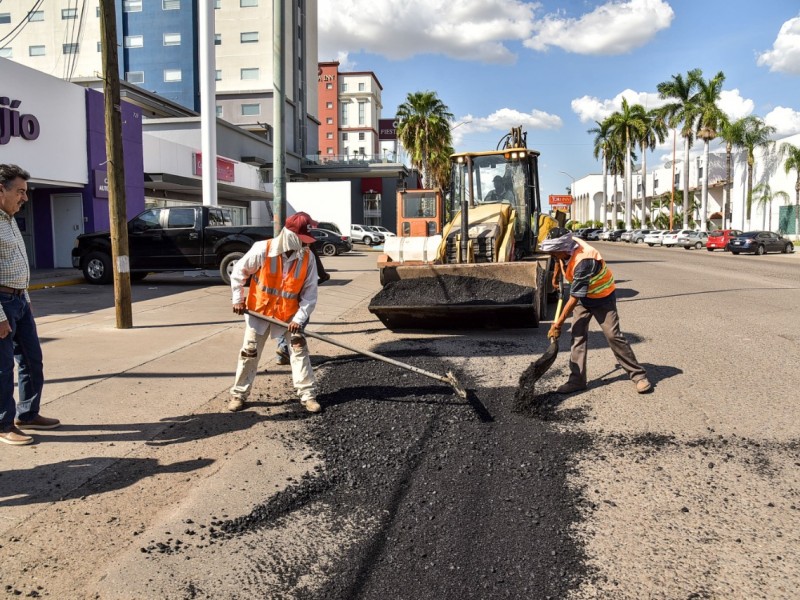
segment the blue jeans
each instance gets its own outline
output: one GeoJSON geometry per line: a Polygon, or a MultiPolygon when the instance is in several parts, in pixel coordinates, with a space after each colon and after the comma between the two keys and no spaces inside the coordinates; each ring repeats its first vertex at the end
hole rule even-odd
{"type": "Polygon", "coordinates": [[[0,426],[7,426],[13,423],[15,413],[18,420],[29,421],[39,414],[41,395],[44,381],[42,352],[34,318],[29,304],[25,297],[0,293],[0,300],[12,332],[0,341],[0,426]],[[14,391],[14,361],[18,364],[19,405],[15,408],[14,391]]]}

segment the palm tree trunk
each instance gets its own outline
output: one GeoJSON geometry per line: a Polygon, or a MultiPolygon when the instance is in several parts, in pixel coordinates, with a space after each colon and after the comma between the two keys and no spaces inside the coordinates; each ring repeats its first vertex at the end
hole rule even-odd
{"type": "Polygon", "coordinates": [[[707,217],[708,195],[709,161],[709,149],[710,143],[708,139],[704,139],[704,160],[702,186],[700,216],[700,231],[707,231],[707,217]]]}
{"type": "Polygon", "coordinates": [[[612,218],[611,229],[613,230],[617,229],[617,198],[618,190],[617,181],[618,177],[616,173],[613,175],[614,179],[613,189],[612,212],[612,218]]]}
{"type": "Polygon", "coordinates": [[[683,229],[688,229],[689,225],[689,198],[690,158],[690,147],[689,138],[688,135],[685,139],[684,162],[683,193],[683,215],[682,217],[683,229]]]}
{"type": "Polygon", "coordinates": [[[646,150],[644,147],[642,150],[642,218],[641,227],[646,229],[647,218],[648,214],[647,207],[647,200],[646,185],[647,171],[646,167],[647,163],[646,158],[646,150]]]}
{"type": "Polygon", "coordinates": [[[747,184],[745,204],[746,204],[746,213],[747,229],[750,229],[750,224],[752,208],[752,195],[753,163],[752,157],[748,156],[747,165],[747,184]]]}
{"type": "Polygon", "coordinates": [[[631,229],[632,196],[631,181],[631,148],[630,137],[626,131],[626,150],[625,173],[624,172],[625,180],[624,191],[625,197],[625,229],[631,229]]]}
{"type": "Polygon", "coordinates": [[[603,172],[602,203],[602,218],[603,226],[605,227],[607,223],[607,162],[605,152],[603,152],[603,172]]]}

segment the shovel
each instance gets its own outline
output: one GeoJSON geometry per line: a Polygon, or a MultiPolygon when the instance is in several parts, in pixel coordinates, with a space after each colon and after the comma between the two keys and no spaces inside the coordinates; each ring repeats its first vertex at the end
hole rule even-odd
{"type": "MultiPolygon", "coordinates": [[[[455,377],[454,373],[450,371],[444,376],[433,373],[369,351],[355,348],[339,341],[315,332],[305,330],[302,335],[317,339],[322,341],[371,358],[382,361],[401,368],[436,380],[447,384],[452,387],[455,393],[463,399],[467,399],[467,392],[455,377]]],[[[285,328],[288,328],[288,324],[282,321],[247,310],[247,314],[285,328]]]]}
{"type": "MultiPolygon", "coordinates": [[[[532,366],[532,374],[531,385],[539,380],[544,373],[553,365],[557,356],[559,349],[558,338],[550,338],[550,344],[544,353],[532,366]]],[[[559,283],[559,296],[554,320],[558,320],[563,306],[563,284],[559,283]]]]}

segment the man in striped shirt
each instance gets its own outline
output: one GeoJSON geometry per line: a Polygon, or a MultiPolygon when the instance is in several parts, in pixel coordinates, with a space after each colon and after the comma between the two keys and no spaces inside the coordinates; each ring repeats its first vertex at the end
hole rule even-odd
{"type": "Polygon", "coordinates": [[[27,182],[31,175],[16,165],[0,164],[0,442],[12,445],[26,445],[33,442],[33,438],[21,430],[28,429],[53,429],[60,425],[59,420],[40,416],[39,411],[44,378],[41,346],[39,340],[27,290],[30,280],[30,271],[23,239],[14,217],[27,200],[27,182]],[[19,405],[15,405],[14,392],[14,369],[15,359],[18,364],[19,405]]]}

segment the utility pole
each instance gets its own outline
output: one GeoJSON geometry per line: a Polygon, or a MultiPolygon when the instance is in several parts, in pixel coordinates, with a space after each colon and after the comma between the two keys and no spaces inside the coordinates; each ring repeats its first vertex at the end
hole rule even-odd
{"type": "Polygon", "coordinates": [[[284,34],[285,15],[284,0],[273,0],[273,134],[273,197],[274,219],[274,236],[278,236],[286,219],[285,142],[284,138],[285,122],[285,72],[284,57],[285,53],[284,34]]]}
{"type": "Polygon", "coordinates": [[[107,161],[106,165],[109,189],[109,209],[116,318],[116,327],[120,329],[128,329],[132,327],[132,315],[126,202],[125,193],[125,178],[121,129],[122,127],[117,45],[115,0],[100,0],[100,17],[103,63],[105,123],[107,161]]]}

